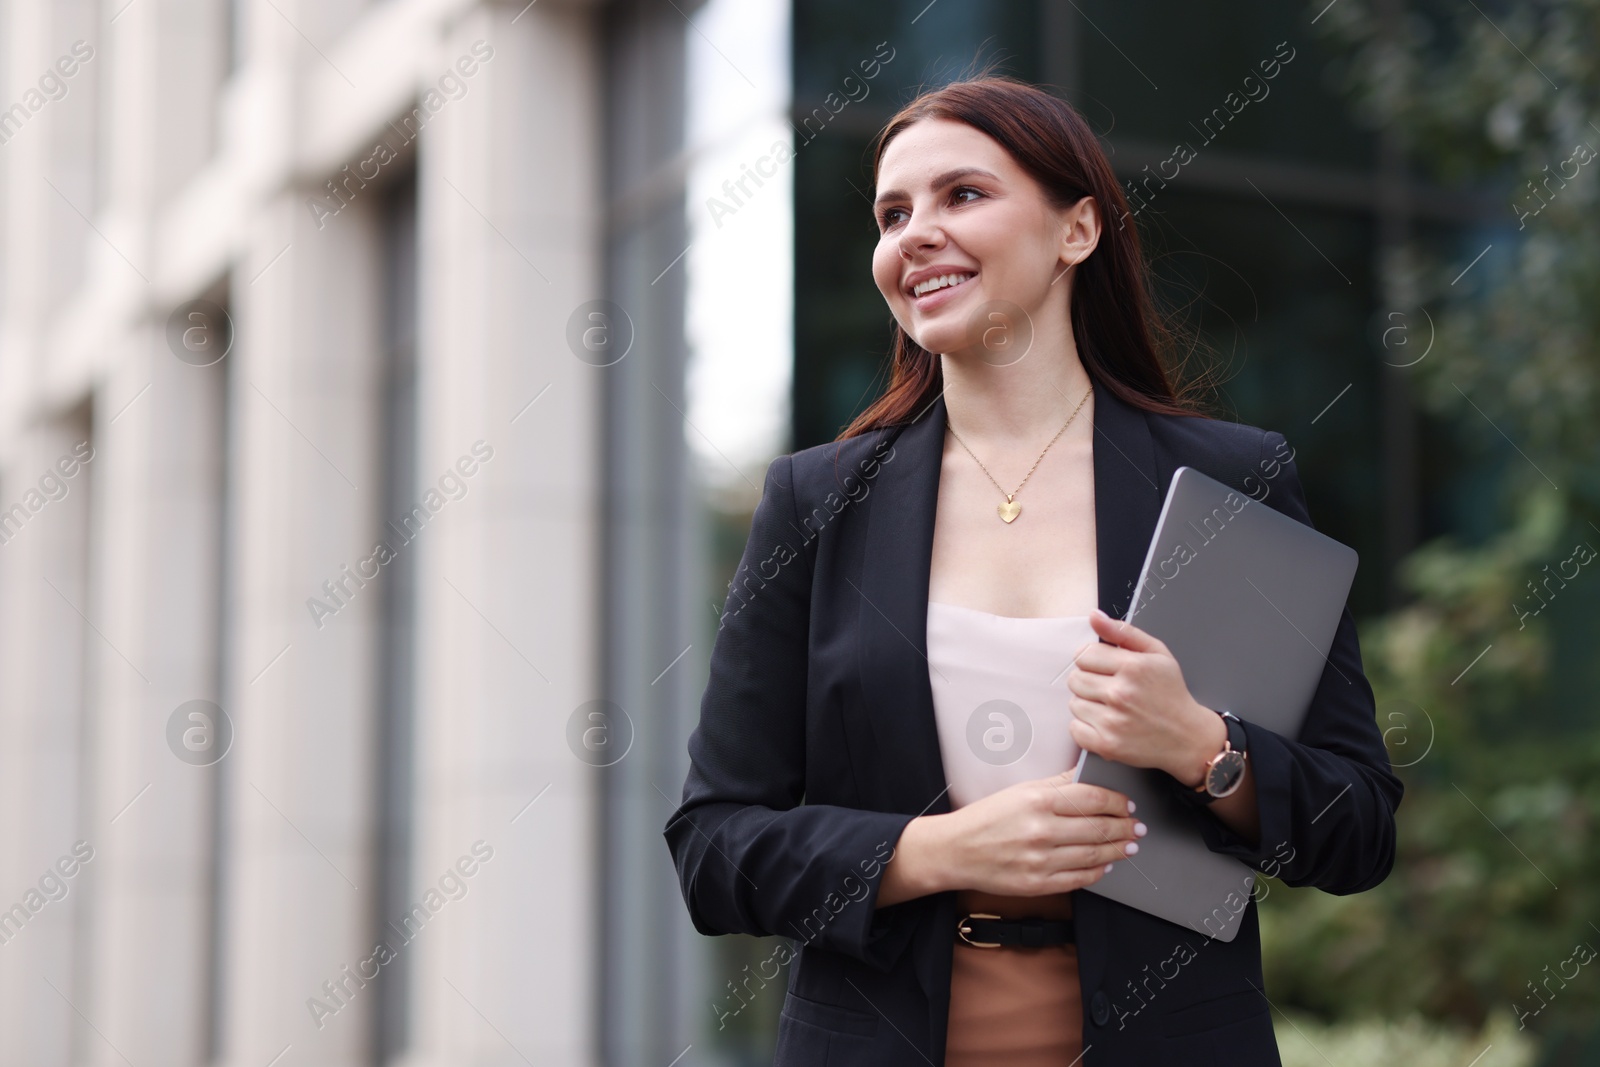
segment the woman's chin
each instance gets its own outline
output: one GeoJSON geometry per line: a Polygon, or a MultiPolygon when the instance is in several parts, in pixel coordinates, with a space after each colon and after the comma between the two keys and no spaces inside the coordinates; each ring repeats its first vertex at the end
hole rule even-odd
{"type": "Polygon", "coordinates": [[[965,329],[942,327],[923,330],[920,336],[912,337],[923,349],[935,354],[947,354],[970,348],[971,341],[965,329]]]}
{"type": "MultiPolygon", "coordinates": [[[[985,357],[983,346],[984,339],[1015,316],[1006,313],[1021,311],[1008,302],[990,299],[980,292],[975,292],[948,306],[935,309],[917,325],[917,330],[907,332],[923,349],[936,354],[963,355],[976,350],[979,357],[985,357]]],[[[986,358],[992,358],[995,353],[987,353],[986,358]]]]}

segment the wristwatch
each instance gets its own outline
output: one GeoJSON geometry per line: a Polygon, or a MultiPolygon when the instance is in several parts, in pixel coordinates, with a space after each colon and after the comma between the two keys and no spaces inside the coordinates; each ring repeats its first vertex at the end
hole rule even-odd
{"type": "Polygon", "coordinates": [[[1193,788],[1194,798],[1205,805],[1219,798],[1230,795],[1238,789],[1243,780],[1247,755],[1247,737],[1242,721],[1230,711],[1218,710],[1227,728],[1227,735],[1222,749],[1208,761],[1205,773],[1200,784],[1193,788]]]}

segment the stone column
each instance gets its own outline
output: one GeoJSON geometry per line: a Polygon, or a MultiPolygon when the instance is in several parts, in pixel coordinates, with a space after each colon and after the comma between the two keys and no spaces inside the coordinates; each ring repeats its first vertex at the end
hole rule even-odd
{"type": "Polygon", "coordinates": [[[424,136],[421,160],[423,333],[421,473],[435,480],[481,439],[495,451],[470,482],[471,491],[422,546],[419,580],[418,823],[416,882],[425,891],[480,840],[495,851],[467,882],[469,894],[446,905],[414,944],[413,1063],[594,1063],[598,1005],[594,1004],[598,902],[597,780],[567,745],[568,720],[599,691],[600,369],[576,358],[567,341],[569,320],[599,293],[601,92],[596,17],[582,6],[542,4],[486,7],[461,20],[437,53],[441,70],[481,39],[495,50],[465,97],[424,136]]]}

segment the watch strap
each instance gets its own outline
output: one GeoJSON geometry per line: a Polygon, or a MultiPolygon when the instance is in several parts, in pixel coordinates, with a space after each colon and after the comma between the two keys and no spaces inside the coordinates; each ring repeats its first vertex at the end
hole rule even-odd
{"type": "MultiPolygon", "coordinates": [[[[1247,757],[1248,737],[1241,720],[1230,711],[1223,709],[1215,709],[1223,720],[1226,728],[1226,747],[1220,751],[1231,750],[1247,757]]],[[[1207,787],[1209,769],[1197,787],[1188,787],[1176,782],[1180,794],[1191,803],[1201,806],[1208,806],[1219,798],[1211,794],[1207,787]]]]}
{"type": "Polygon", "coordinates": [[[1247,756],[1248,737],[1242,721],[1230,711],[1223,710],[1218,713],[1223,717],[1228,733],[1229,744],[1232,750],[1247,756]]]}

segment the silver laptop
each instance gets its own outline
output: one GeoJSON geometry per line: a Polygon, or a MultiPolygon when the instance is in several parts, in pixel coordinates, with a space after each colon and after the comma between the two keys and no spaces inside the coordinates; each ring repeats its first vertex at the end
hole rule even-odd
{"type": "MultiPolygon", "coordinates": [[[[1357,566],[1357,552],[1284,514],[1187,466],[1175,471],[1126,619],[1164,642],[1178,660],[1191,693],[1202,705],[1231,712],[1291,739],[1296,738],[1320,680],[1357,566]]],[[[1237,859],[1208,850],[1200,833],[1199,820],[1216,818],[1170,796],[1161,771],[1131,767],[1083,751],[1073,780],[1104,786],[1127,794],[1150,829],[1137,855],[1117,861],[1112,871],[1088,890],[1223,941],[1233,941],[1254,886],[1255,870],[1237,859]]],[[[1263,841],[1263,851],[1272,855],[1280,843],[1263,841]]]]}

